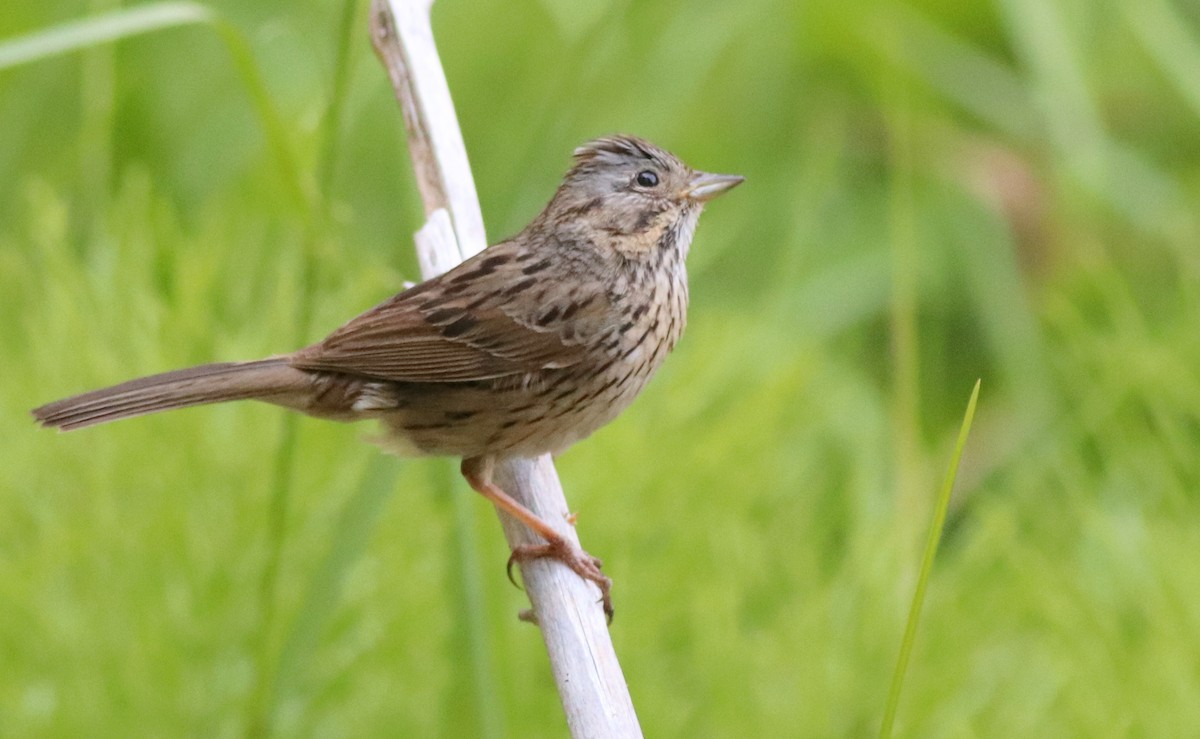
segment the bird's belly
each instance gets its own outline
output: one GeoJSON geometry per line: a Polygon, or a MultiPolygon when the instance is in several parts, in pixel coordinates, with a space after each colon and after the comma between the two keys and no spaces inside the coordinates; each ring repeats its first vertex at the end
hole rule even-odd
{"type": "Polygon", "coordinates": [[[598,373],[589,373],[580,368],[556,370],[496,381],[484,388],[479,383],[409,386],[398,386],[397,408],[379,414],[387,430],[386,438],[379,441],[388,451],[406,456],[415,454],[468,457],[483,455],[529,457],[560,452],[613,420],[634,401],[656,368],[644,360],[639,362],[618,361],[598,373]]]}

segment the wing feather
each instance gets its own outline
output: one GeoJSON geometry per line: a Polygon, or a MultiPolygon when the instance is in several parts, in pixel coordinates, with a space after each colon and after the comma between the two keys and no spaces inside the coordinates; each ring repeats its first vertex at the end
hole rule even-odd
{"type": "Polygon", "coordinates": [[[303,369],[340,372],[399,382],[430,383],[486,380],[575,364],[584,356],[579,341],[565,340],[557,324],[537,326],[534,315],[513,316],[513,304],[497,289],[492,299],[482,300],[486,284],[508,286],[500,271],[515,256],[493,247],[444,275],[405,291],[348,322],[320,342],[289,356],[290,365],[303,369]],[[461,284],[469,279],[480,280],[480,289],[444,291],[444,286],[461,284]]]}

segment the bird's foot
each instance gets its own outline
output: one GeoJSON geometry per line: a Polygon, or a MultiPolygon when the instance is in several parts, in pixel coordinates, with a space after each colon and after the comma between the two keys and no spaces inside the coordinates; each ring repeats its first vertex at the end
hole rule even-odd
{"type": "Polygon", "coordinates": [[[513,549],[507,565],[508,577],[516,584],[513,574],[513,565],[544,558],[552,558],[561,562],[585,580],[595,583],[601,592],[601,602],[608,623],[612,622],[614,611],[610,593],[612,584],[612,580],[601,572],[602,561],[563,538],[559,537],[544,544],[532,544],[519,546],[513,549]]]}

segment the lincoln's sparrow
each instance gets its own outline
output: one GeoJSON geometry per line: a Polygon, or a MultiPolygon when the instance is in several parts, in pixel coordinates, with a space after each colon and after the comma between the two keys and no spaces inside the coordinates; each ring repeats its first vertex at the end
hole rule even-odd
{"type": "Polygon", "coordinates": [[[617,136],[598,139],[575,150],[575,162],[547,207],[517,236],[491,247],[452,270],[405,291],[345,324],[319,343],[289,354],[251,362],[210,364],[137,379],[42,406],[32,413],[41,424],[67,430],[158,411],[239,399],[263,400],[319,417],[344,421],[379,419],[386,428],[388,445],[395,453],[461,456],[461,472],[476,491],[544,537],[547,544],[514,550],[511,561],[549,555],[600,586],[606,613],[611,616],[610,581],[600,570],[600,562],[572,544],[491,481],[495,460],[560,451],[613,419],[636,397],[677,341],[685,325],[688,292],[684,262],[703,203],[742,182],[742,177],[695,172],[670,153],[635,137],[617,136]]]}

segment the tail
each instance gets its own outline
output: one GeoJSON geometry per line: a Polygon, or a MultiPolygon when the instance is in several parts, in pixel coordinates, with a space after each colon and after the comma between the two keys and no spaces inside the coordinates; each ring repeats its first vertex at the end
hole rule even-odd
{"type": "Polygon", "coordinates": [[[209,364],[145,377],[50,403],[35,409],[31,413],[40,424],[65,431],[161,411],[227,401],[254,398],[286,403],[283,399],[311,389],[311,380],[308,373],[290,366],[283,357],[247,362],[209,364]]]}

